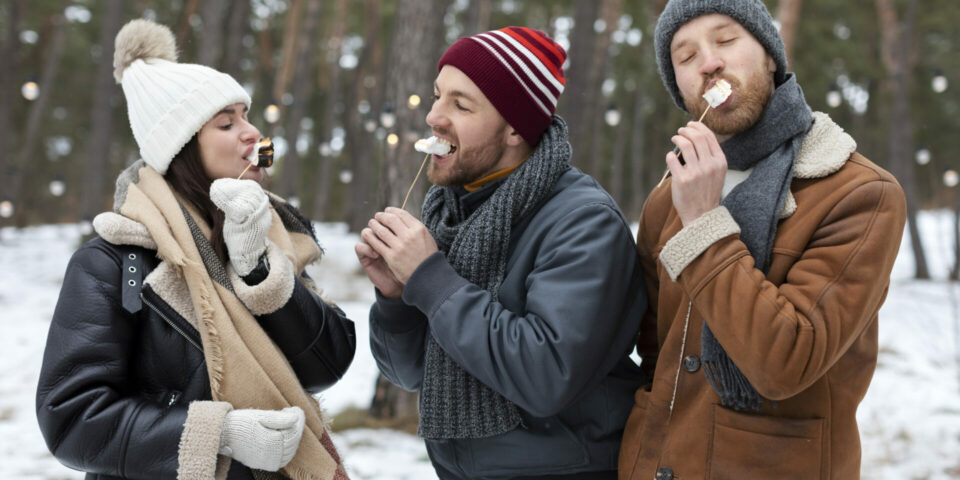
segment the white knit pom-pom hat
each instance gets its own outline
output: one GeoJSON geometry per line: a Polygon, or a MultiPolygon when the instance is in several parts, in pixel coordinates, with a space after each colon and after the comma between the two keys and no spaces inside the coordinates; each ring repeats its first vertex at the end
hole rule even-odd
{"type": "Polygon", "coordinates": [[[115,41],[114,76],[123,89],[127,103],[130,125],[144,161],[161,174],[165,174],[173,158],[204,124],[223,108],[236,103],[244,103],[249,109],[251,98],[241,85],[229,75],[203,65],[178,63],[174,36],[168,27],[146,20],[138,19],[129,22],[118,33],[115,41]]]}

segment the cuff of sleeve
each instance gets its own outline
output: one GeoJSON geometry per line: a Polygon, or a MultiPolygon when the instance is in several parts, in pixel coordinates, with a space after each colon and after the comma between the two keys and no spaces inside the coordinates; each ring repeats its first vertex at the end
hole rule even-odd
{"type": "Polygon", "coordinates": [[[178,451],[178,465],[177,480],[197,480],[214,478],[219,479],[225,478],[230,465],[230,457],[218,455],[223,424],[226,414],[233,408],[229,402],[202,401],[196,401],[190,403],[184,429],[180,439],[178,451]]]}
{"type": "Polygon", "coordinates": [[[410,331],[420,326],[425,322],[425,318],[421,312],[416,308],[405,304],[402,300],[392,299],[382,296],[379,290],[376,290],[376,301],[371,309],[371,320],[375,321],[380,329],[389,333],[398,334],[410,331]]]}
{"type": "Polygon", "coordinates": [[[230,265],[227,269],[231,282],[238,297],[254,315],[263,315],[275,312],[284,306],[290,299],[294,290],[295,280],[292,263],[274,243],[268,242],[266,252],[267,259],[270,269],[265,278],[255,285],[248,285],[230,265]]]}
{"type": "Polygon", "coordinates": [[[720,206],[703,215],[690,224],[684,227],[666,243],[659,256],[661,262],[672,280],[676,281],[682,271],[709,247],[721,239],[727,236],[740,233],[740,228],[729,212],[726,207],[720,206]]]}
{"type": "Polygon", "coordinates": [[[451,294],[470,283],[458,274],[449,263],[443,253],[438,251],[433,254],[420,264],[410,277],[405,287],[402,295],[404,302],[417,307],[429,318],[451,294]]]}

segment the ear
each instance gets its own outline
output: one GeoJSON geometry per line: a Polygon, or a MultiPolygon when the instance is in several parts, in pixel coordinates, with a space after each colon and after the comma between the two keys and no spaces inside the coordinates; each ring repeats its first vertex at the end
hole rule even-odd
{"type": "Polygon", "coordinates": [[[773,58],[768,53],[766,57],[767,68],[770,73],[775,73],[777,69],[776,63],[775,62],[773,58]]]}
{"type": "Polygon", "coordinates": [[[525,141],[522,136],[518,131],[508,124],[504,132],[504,144],[510,147],[515,147],[523,145],[525,141]]]}

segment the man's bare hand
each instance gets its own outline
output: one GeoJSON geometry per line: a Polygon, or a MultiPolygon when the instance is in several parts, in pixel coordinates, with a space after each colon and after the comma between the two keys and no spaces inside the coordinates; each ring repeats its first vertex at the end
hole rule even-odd
{"type": "Polygon", "coordinates": [[[373,235],[364,235],[364,240],[387,264],[395,277],[401,284],[405,285],[414,271],[425,259],[438,250],[436,243],[427,228],[417,219],[404,210],[392,207],[388,207],[384,212],[379,212],[368,223],[368,228],[363,231],[369,230],[373,235]]]}
{"type": "Polygon", "coordinates": [[[726,159],[714,133],[700,122],[691,122],[678,130],[678,134],[670,139],[679,148],[685,161],[685,165],[681,165],[676,154],[671,151],[666,155],[666,163],[672,175],[672,200],[684,226],[688,225],[702,215],[719,206],[727,167],[726,159]]]}
{"type": "Polygon", "coordinates": [[[355,252],[360,263],[369,279],[384,297],[395,299],[401,298],[404,286],[395,277],[382,257],[367,243],[366,238],[375,237],[369,228],[365,228],[361,233],[362,240],[355,245],[355,252]]]}

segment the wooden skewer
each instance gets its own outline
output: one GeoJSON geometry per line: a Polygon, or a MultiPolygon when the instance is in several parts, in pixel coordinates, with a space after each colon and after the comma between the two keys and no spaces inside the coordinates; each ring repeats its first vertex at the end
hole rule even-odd
{"type": "Polygon", "coordinates": [[[248,165],[241,173],[238,177],[237,180],[241,179],[246,172],[247,171],[253,166],[253,162],[250,162],[248,165]]]}
{"type": "MultiPolygon", "coordinates": [[[[669,168],[667,168],[660,181],[659,183],[658,181],[658,186],[663,183],[669,173],[669,168]]],[[[706,114],[711,108],[711,107],[708,103],[708,108],[704,110],[698,122],[702,122],[702,121],[706,114]]]]}
{"type": "Polygon", "coordinates": [[[426,164],[430,154],[426,154],[424,159],[417,174],[414,179],[413,182],[409,188],[404,200],[401,206],[401,209],[404,209],[407,201],[408,200],[413,188],[422,172],[423,169],[426,164]]]}

